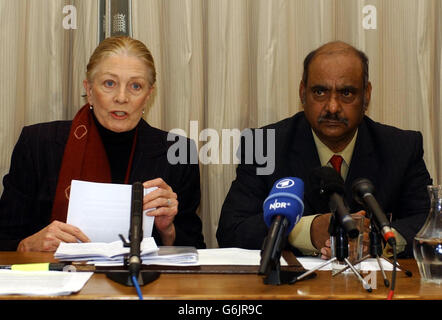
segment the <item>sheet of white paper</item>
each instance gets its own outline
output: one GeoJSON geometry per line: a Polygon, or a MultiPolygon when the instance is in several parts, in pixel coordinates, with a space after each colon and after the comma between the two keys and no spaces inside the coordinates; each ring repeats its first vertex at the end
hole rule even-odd
{"type": "MultiPolygon", "coordinates": [[[[260,250],[251,250],[236,248],[216,248],[214,249],[199,249],[198,253],[199,265],[260,265],[260,250]]],[[[311,270],[327,261],[317,257],[296,257],[297,259],[306,270],[311,270]]],[[[377,260],[371,258],[362,262],[360,267],[361,271],[375,271],[380,270],[377,260]]],[[[392,264],[384,259],[380,259],[383,267],[385,271],[392,271],[392,264]]],[[[317,271],[324,271],[331,270],[331,264],[330,264],[317,271]]],[[[288,264],[282,256],[280,262],[281,266],[287,266],[288,264]]]]}
{"type": "MultiPolygon", "coordinates": [[[[326,262],[327,261],[317,257],[297,257],[297,259],[307,271],[315,268],[326,262]]],[[[375,258],[370,258],[363,261],[360,265],[360,271],[376,271],[380,270],[379,264],[375,258]]],[[[380,259],[382,266],[385,271],[392,271],[392,264],[384,259],[380,259]]],[[[331,263],[318,270],[319,271],[327,271],[331,270],[331,263]]],[[[347,272],[352,272],[349,268],[347,272]]]]}
{"type": "MultiPolygon", "coordinates": [[[[198,254],[199,264],[202,265],[260,265],[260,250],[252,250],[237,248],[216,248],[214,249],[199,249],[198,254]]],[[[280,262],[281,266],[287,266],[287,263],[283,257],[281,257],[280,262]]]]}
{"type": "Polygon", "coordinates": [[[8,295],[12,294],[23,295],[67,295],[82,289],[83,287],[93,274],[92,272],[71,272],[49,271],[37,271],[39,272],[22,271],[0,270],[0,295],[8,295]]]}
{"type": "MultiPolygon", "coordinates": [[[[129,231],[130,221],[131,196],[132,186],[123,184],[98,183],[75,180],[72,180],[70,194],[67,219],[67,223],[75,226],[79,228],[90,238],[91,242],[111,242],[120,240],[118,235],[122,234],[127,240],[129,231]]],[[[143,237],[151,237],[154,220],[154,217],[145,216],[146,209],[143,216],[143,237]]],[[[144,195],[156,189],[156,187],[152,188],[144,189],[144,195]]]]}

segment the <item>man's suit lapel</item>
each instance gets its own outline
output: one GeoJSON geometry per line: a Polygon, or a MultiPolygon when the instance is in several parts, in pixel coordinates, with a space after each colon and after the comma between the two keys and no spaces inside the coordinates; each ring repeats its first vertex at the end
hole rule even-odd
{"type": "Polygon", "coordinates": [[[288,165],[292,174],[300,178],[304,181],[304,204],[306,213],[315,212],[319,212],[320,208],[320,203],[317,201],[318,195],[314,194],[312,186],[310,182],[310,175],[313,169],[320,167],[320,162],[318,153],[315,145],[311,128],[306,119],[302,117],[299,122],[299,124],[294,131],[293,139],[290,143],[290,149],[288,165]]]}
{"type": "Polygon", "coordinates": [[[365,121],[363,121],[359,127],[358,134],[353,154],[345,184],[345,189],[347,201],[351,208],[361,208],[361,206],[354,201],[352,197],[352,192],[351,188],[354,181],[359,178],[364,178],[368,179],[376,186],[379,169],[379,163],[375,153],[375,146],[371,137],[365,121]]]}

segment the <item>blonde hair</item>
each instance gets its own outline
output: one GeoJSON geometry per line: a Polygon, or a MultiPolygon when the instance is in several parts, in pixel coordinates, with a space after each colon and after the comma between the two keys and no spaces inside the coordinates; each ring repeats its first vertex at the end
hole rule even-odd
{"type": "Polygon", "coordinates": [[[119,36],[115,37],[109,37],[105,39],[97,46],[90,58],[87,66],[86,77],[91,84],[95,74],[97,65],[105,58],[114,55],[122,54],[136,57],[142,60],[146,65],[148,69],[148,80],[151,87],[156,83],[156,72],[153,58],[151,53],[144,44],[140,41],[127,36],[119,36]]]}

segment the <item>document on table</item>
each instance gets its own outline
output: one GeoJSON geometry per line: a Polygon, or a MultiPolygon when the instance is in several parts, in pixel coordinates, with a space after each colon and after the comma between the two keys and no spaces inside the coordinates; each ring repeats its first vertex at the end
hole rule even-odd
{"type": "MultiPolygon", "coordinates": [[[[70,194],[67,218],[67,223],[75,226],[79,228],[90,238],[91,242],[111,242],[120,240],[119,234],[122,234],[127,240],[130,226],[131,195],[132,189],[132,185],[88,182],[76,180],[72,180],[70,194]]],[[[145,214],[148,210],[143,211],[143,237],[151,237],[154,220],[154,217],[150,217],[145,214]]],[[[144,195],[156,189],[156,187],[152,188],[144,189],[144,195]]]]}
{"type": "MultiPolygon", "coordinates": [[[[198,251],[199,261],[200,265],[260,265],[261,256],[260,255],[261,250],[252,250],[237,248],[216,248],[214,249],[199,249],[198,251]]],[[[327,261],[317,257],[296,257],[297,259],[306,270],[311,270],[327,261]]],[[[372,271],[381,270],[376,259],[371,258],[361,262],[360,267],[361,271],[372,271]]],[[[392,264],[384,259],[380,259],[383,267],[385,271],[392,271],[392,264]]],[[[280,266],[287,266],[288,264],[282,256],[280,260],[280,266]]],[[[322,268],[317,271],[324,271],[331,270],[331,263],[323,268],[322,268]]]]}
{"type": "MultiPolygon", "coordinates": [[[[130,252],[130,247],[124,247],[122,241],[119,240],[109,243],[92,242],[86,243],[61,243],[54,254],[54,258],[55,258],[61,261],[84,261],[95,262],[99,261],[104,262],[117,262],[123,264],[124,256],[130,252]]],[[[140,256],[143,257],[155,253],[159,250],[153,237],[147,237],[149,238],[144,238],[140,244],[140,256]]]]}
{"type": "Polygon", "coordinates": [[[68,295],[72,293],[80,291],[93,274],[93,272],[74,272],[52,271],[36,271],[38,272],[24,271],[0,270],[0,295],[40,295],[44,296],[53,295],[68,295]]]}
{"type": "Polygon", "coordinates": [[[156,265],[175,266],[195,266],[199,265],[198,251],[195,247],[189,246],[160,246],[158,251],[150,255],[146,255],[142,257],[142,265],[148,265],[152,264],[156,265]]]}
{"type": "MultiPolygon", "coordinates": [[[[85,261],[96,266],[122,266],[124,263],[124,257],[130,252],[130,248],[124,247],[121,241],[117,241],[110,243],[61,243],[54,254],[54,258],[63,261],[85,261]]],[[[140,256],[143,265],[155,264],[156,265],[179,266],[194,266],[199,265],[198,260],[198,252],[195,247],[185,246],[157,246],[153,237],[143,239],[140,245],[140,256]]]]}
{"type": "MultiPolygon", "coordinates": [[[[260,265],[261,256],[260,254],[261,250],[253,250],[237,248],[216,248],[212,249],[199,249],[198,251],[199,263],[202,265],[242,265],[246,266],[255,265],[260,265]]],[[[280,259],[280,266],[287,266],[288,264],[282,256],[280,259]]]]}
{"type": "MultiPolygon", "coordinates": [[[[310,270],[315,268],[326,262],[328,260],[324,260],[318,257],[297,257],[298,260],[306,270],[310,270]]],[[[373,258],[369,258],[357,265],[354,265],[359,267],[361,271],[376,271],[380,270],[379,263],[378,265],[377,259],[373,258]]],[[[384,259],[380,259],[382,266],[385,271],[391,271],[393,267],[391,263],[384,259]]],[[[332,269],[331,263],[317,271],[327,271],[332,269]]],[[[352,272],[349,268],[348,270],[349,273],[352,272]]]]}

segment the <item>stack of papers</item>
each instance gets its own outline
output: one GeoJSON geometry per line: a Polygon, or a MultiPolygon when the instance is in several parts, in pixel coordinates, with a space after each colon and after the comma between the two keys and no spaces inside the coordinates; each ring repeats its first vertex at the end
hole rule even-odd
{"type": "MultiPolygon", "coordinates": [[[[54,255],[55,258],[61,261],[87,261],[92,264],[98,265],[96,264],[103,263],[121,265],[124,263],[124,256],[130,252],[130,247],[124,247],[122,241],[116,241],[109,243],[99,243],[95,242],[83,243],[60,243],[54,255]]],[[[140,256],[143,260],[149,255],[158,252],[159,249],[152,237],[142,239],[140,247],[140,256]]]]}
{"type": "MultiPolygon", "coordinates": [[[[109,243],[61,243],[53,256],[60,261],[85,261],[96,266],[120,266],[124,265],[124,257],[130,252],[130,248],[124,247],[122,241],[117,241],[109,243]]],[[[153,264],[158,265],[181,266],[194,266],[199,265],[198,260],[198,252],[195,247],[177,246],[157,246],[153,237],[143,239],[140,246],[140,256],[143,265],[148,265],[153,264]]]]}
{"type": "Polygon", "coordinates": [[[142,258],[142,264],[147,265],[153,264],[156,265],[179,266],[195,266],[199,265],[199,257],[197,249],[195,247],[179,246],[160,246],[159,251],[153,254],[146,256],[142,258]]]}

